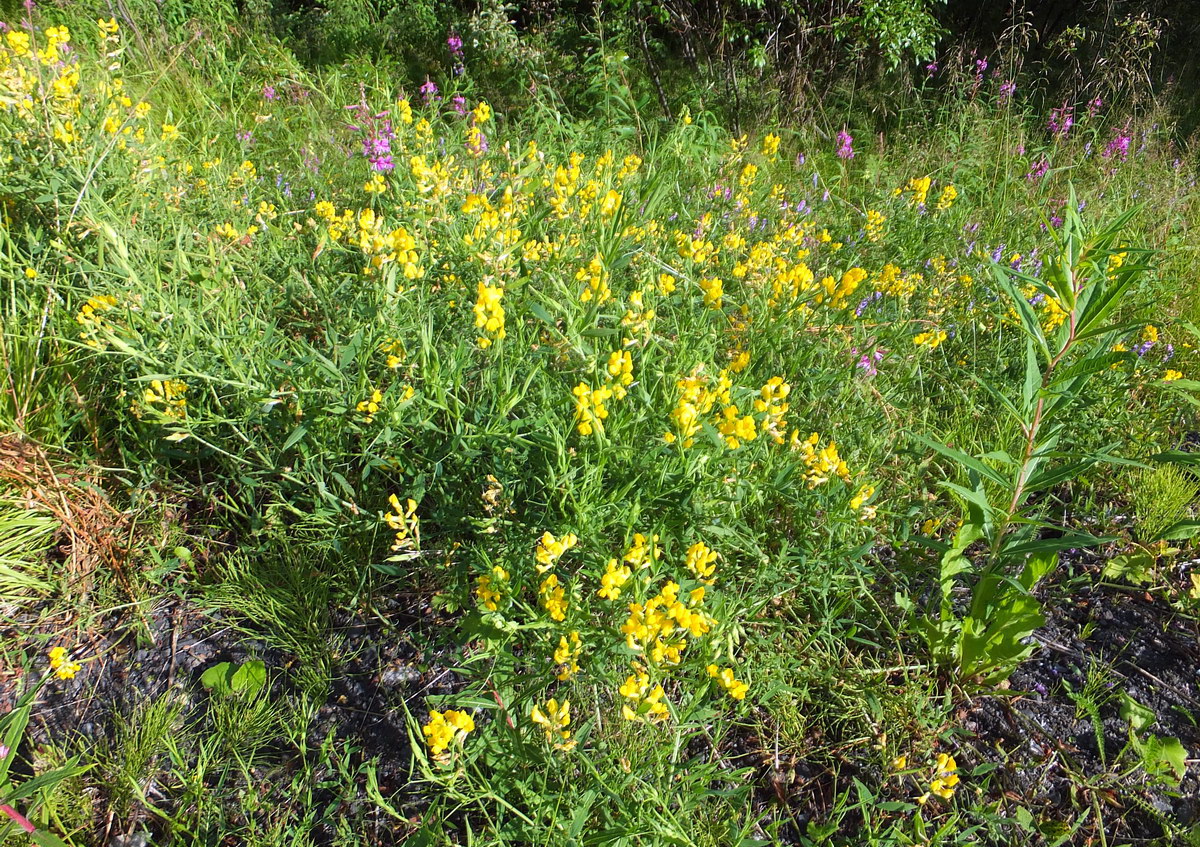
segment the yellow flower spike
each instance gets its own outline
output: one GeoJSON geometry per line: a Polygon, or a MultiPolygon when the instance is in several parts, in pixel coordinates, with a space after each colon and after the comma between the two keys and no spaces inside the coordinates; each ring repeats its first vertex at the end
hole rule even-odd
{"type": "Polygon", "coordinates": [[[691,545],[687,552],[686,567],[697,579],[706,585],[712,586],[715,581],[715,564],[718,554],[700,541],[691,545]]]}
{"type": "Polygon", "coordinates": [[[557,668],[556,678],[562,681],[568,680],[575,674],[579,672],[580,668],[577,660],[581,650],[581,641],[578,631],[571,631],[569,635],[560,637],[559,645],[554,652],[553,659],[557,668]]]}

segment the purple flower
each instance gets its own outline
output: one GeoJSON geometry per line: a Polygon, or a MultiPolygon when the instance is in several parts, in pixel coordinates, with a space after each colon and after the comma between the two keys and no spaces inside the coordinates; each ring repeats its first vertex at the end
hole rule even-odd
{"type": "Polygon", "coordinates": [[[855,154],[852,146],[853,138],[845,129],[838,132],[837,139],[839,146],[837,152],[837,156],[844,160],[852,159],[855,154]]]}
{"type": "Polygon", "coordinates": [[[437,86],[427,77],[425,83],[418,89],[423,98],[424,103],[427,104],[439,99],[437,86]]]}
{"type": "Polygon", "coordinates": [[[1002,242],[992,251],[991,260],[998,263],[1001,259],[1006,245],[1002,242]]]}
{"type": "Polygon", "coordinates": [[[1008,80],[1001,85],[999,89],[999,94],[1001,101],[1008,101],[1014,94],[1016,89],[1016,85],[1014,81],[1008,80]]]}
{"type": "Polygon", "coordinates": [[[1064,138],[1069,134],[1074,122],[1072,108],[1064,104],[1064,106],[1052,110],[1048,122],[1048,127],[1052,134],[1057,138],[1064,138]]]}
{"type": "Polygon", "coordinates": [[[273,85],[264,85],[263,92],[263,98],[269,101],[275,101],[278,96],[273,85]]]}
{"type": "Polygon", "coordinates": [[[1175,351],[1172,344],[1166,344],[1163,355],[1162,361],[1163,365],[1170,361],[1174,357],[1175,351]]]}
{"type": "Polygon", "coordinates": [[[1099,96],[1088,102],[1088,114],[1089,118],[1094,118],[1097,114],[1104,103],[1099,96]]]}
{"type": "Polygon", "coordinates": [[[446,43],[452,57],[456,59],[461,57],[463,50],[463,43],[460,37],[455,33],[451,32],[447,39],[446,43]]]}
{"type": "Polygon", "coordinates": [[[249,130],[241,130],[236,133],[236,138],[241,142],[247,144],[253,144],[253,133],[249,130]]]}
{"type": "Polygon", "coordinates": [[[1106,146],[1101,155],[1106,159],[1118,158],[1122,161],[1126,161],[1128,157],[1130,143],[1132,139],[1123,130],[1116,133],[1106,146]]]}
{"type": "Polygon", "coordinates": [[[1031,165],[1026,177],[1030,181],[1041,179],[1047,173],[1049,166],[1049,161],[1044,155],[1031,165]]]}
{"type": "Polygon", "coordinates": [[[925,68],[929,77],[933,77],[937,73],[939,66],[937,62],[933,61],[926,65],[925,68]]]}
{"type": "Polygon", "coordinates": [[[864,298],[857,306],[855,312],[856,317],[861,317],[862,315],[871,304],[882,297],[882,292],[876,291],[864,298]]]}
{"type": "Polygon", "coordinates": [[[461,117],[466,115],[467,111],[466,104],[466,99],[461,95],[455,95],[451,101],[453,108],[457,115],[461,117]]]}
{"type": "Polygon", "coordinates": [[[1156,342],[1147,340],[1138,345],[1133,348],[1134,352],[1140,357],[1142,357],[1152,349],[1156,342]]]}

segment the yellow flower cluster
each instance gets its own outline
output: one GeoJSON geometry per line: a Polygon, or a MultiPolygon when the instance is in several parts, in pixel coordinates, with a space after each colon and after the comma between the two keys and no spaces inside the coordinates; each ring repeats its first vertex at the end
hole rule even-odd
{"type": "Polygon", "coordinates": [[[50,649],[48,655],[50,667],[55,673],[56,677],[61,680],[73,679],[83,666],[79,663],[69,660],[66,648],[58,646],[50,649]]]}
{"type": "Polygon", "coordinates": [[[930,783],[928,792],[916,798],[919,803],[926,804],[931,794],[948,801],[953,798],[956,788],[960,781],[957,771],[957,765],[953,757],[944,753],[938,753],[934,769],[934,775],[930,783]]]}
{"type": "Polygon", "coordinates": [[[567,533],[561,538],[557,538],[547,530],[539,540],[535,552],[536,567],[539,573],[544,573],[555,565],[566,552],[578,544],[578,537],[572,533],[567,533]]]}
{"type": "Polygon", "coordinates": [[[497,611],[506,591],[510,578],[509,572],[498,565],[494,565],[489,574],[481,575],[477,578],[476,594],[484,608],[488,611],[493,612],[497,611]]]}
{"type": "Polygon", "coordinates": [[[602,385],[593,390],[587,382],[581,382],[572,390],[575,397],[575,411],[578,431],[580,435],[585,436],[591,435],[597,427],[603,430],[603,420],[608,417],[608,410],[605,403],[614,396],[613,388],[608,385],[602,385]]]}
{"type": "Polygon", "coordinates": [[[926,346],[933,350],[941,345],[948,337],[946,331],[929,331],[920,333],[913,337],[913,343],[918,346],[926,346]]]}
{"type": "Polygon", "coordinates": [[[151,380],[150,386],[143,391],[142,399],[144,404],[158,411],[168,418],[179,420],[186,418],[186,400],[185,395],[188,390],[187,384],[182,381],[169,379],[165,380],[151,380]]]}
{"type": "Polygon", "coordinates": [[[429,720],[421,729],[429,748],[435,759],[444,760],[444,754],[451,744],[463,742],[469,733],[475,731],[475,724],[471,715],[464,711],[447,710],[443,712],[431,711],[429,720]]]}
{"type": "Polygon", "coordinates": [[[735,678],[734,669],[730,667],[721,670],[716,664],[709,664],[706,669],[710,677],[715,678],[720,686],[735,700],[744,700],[749,690],[748,684],[735,678]]]}
{"type": "Polygon", "coordinates": [[[75,316],[76,322],[81,326],[80,337],[87,345],[99,349],[103,346],[98,336],[101,332],[111,331],[112,327],[105,319],[104,314],[115,307],[118,302],[116,298],[110,295],[100,295],[90,297],[75,316]]]}
{"type": "Polygon", "coordinates": [[[594,299],[597,305],[602,305],[611,299],[611,290],[608,284],[608,271],[600,254],[596,253],[586,267],[580,268],[576,274],[576,281],[584,284],[579,296],[581,302],[588,303],[594,299]]]}
{"type": "Polygon", "coordinates": [[[866,214],[866,225],[865,227],[866,237],[869,242],[879,242],[882,238],[884,233],[883,228],[886,218],[883,214],[875,210],[868,210],[866,214]]]}
{"type": "Polygon", "coordinates": [[[571,732],[567,728],[571,723],[569,701],[564,700],[560,705],[556,699],[552,698],[546,702],[544,712],[541,707],[535,705],[531,714],[531,721],[544,730],[547,742],[552,744],[554,749],[567,752],[575,748],[577,741],[571,738],[571,732]]]}
{"type": "Polygon", "coordinates": [[[565,592],[556,574],[550,573],[542,582],[539,588],[539,595],[543,607],[554,621],[559,622],[564,621],[569,605],[565,592]]]}
{"type": "Polygon", "coordinates": [[[768,134],[763,138],[761,150],[763,156],[773,160],[777,155],[780,147],[781,140],[780,136],[773,134],[768,134]]]}
{"type": "Polygon", "coordinates": [[[362,422],[368,424],[373,423],[375,416],[379,411],[382,405],[383,399],[383,393],[378,389],[373,389],[368,398],[358,402],[356,406],[356,411],[360,416],[362,422]]]}
{"type": "Polygon", "coordinates": [[[791,447],[800,451],[807,467],[805,478],[810,489],[826,483],[835,476],[847,483],[851,477],[847,464],[839,456],[836,443],[831,441],[824,447],[820,447],[820,437],[818,433],[811,433],[807,439],[801,440],[798,431],[793,431],[791,438],[791,447]]]}
{"type": "Polygon", "coordinates": [[[837,281],[831,275],[822,279],[815,300],[818,304],[827,303],[830,309],[844,309],[848,304],[846,299],[855,292],[862,281],[866,279],[868,274],[863,268],[853,267],[843,273],[837,281]]]}
{"type": "Polygon", "coordinates": [[[911,193],[910,202],[912,205],[921,206],[925,205],[932,182],[931,177],[927,177],[911,178],[903,190],[911,193]]]}
{"type": "Polygon", "coordinates": [[[568,680],[581,670],[577,660],[581,652],[581,641],[578,631],[572,631],[566,635],[560,637],[559,644],[553,655],[553,660],[557,668],[557,679],[564,681],[568,680]]]}
{"type": "Polygon", "coordinates": [[[715,582],[715,576],[717,553],[701,542],[697,542],[690,546],[687,552],[685,566],[697,580],[711,587],[715,582]]]}
{"type": "Polygon", "coordinates": [[[661,684],[651,685],[650,677],[643,666],[634,663],[634,671],[618,689],[619,694],[631,702],[622,704],[622,715],[627,720],[648,723],[659,723],[669,718],[669,710],[665,702],[665,692],[661,684]]]}
{"type": "Polygon", "coordinates": [[[505,312],[501,301],[504,295],[504,287],[500,285],[490,285],[481,280],[477,286],[477,299],[474,307],[475,327],[484,331],[477,339],[479,346],[485,349],[491,346],[494,340],[500,340],[506,337],[505,320],[505,312]]]}
{"type": "Polygon", "coordinates": [[[874,485],[864,484],[852,498],[850,502],[850,509],[859,513],[859,520],[864,523],[873,520],[876,514],[876,507],[871,505],[867,505],[870,500],[874,497],[875,491],[874,485]]]}
{"type": "Polygon", "coordinates": [[[949,209],[957,198],[958,194],[957,190],[953,184],[948,184],[943,188],[936,205],[937,211],[945,211],[949,209]]]}
{"type": "Polygon", "coordinates": [[[791,391],[791,386],[780,377],[776,376],[771,378],[760,390],[760,397],[755,402],[754,407],[756,412],[765,416],[761,424],[762,432],[770,435],[777,445],[785,442],[784,433],[787,429],[784,425],[784,418],[790,407],[786,401],[791,391]]]}
{"type": "Polygon", "coordinates": [[[726,371],[721,371],[716,386],[710,389],[707,379],[702,374],[701,367],[697,366],[690,376],[677,380],[677,387],[681,392],[675,407],[671,413],[671,418],[674,424],[674,432],[664,433],[664,440],[668,443],[674,443],[678,440],[685,449],[694,445],[694,436],[700,431],[702,418],[710,413],[718,401],[725,405],[731,405],[731,395],[732,383],[726,371]]]}
{"type": "Polygon", "coordinates": [[[411,497],[402,505],[396,495],[392,494],[389,498],[389,503],[394,511],[384,514],[384,520],[388,526],[395,534],[391,550],[398,552],[420,548],[420,529],[419,518],[416,514],[417,504],[411,497]]]}
{"type": "Polygon", "coordinates": [[[644,604],[630,603],[628,618],[621,628],[628,648],[646,656],[653,665],[677,665],[687,644],[686,637],[698,638],[707,633],[716,622],[703,608],[705,590],[702,586],[691,591],[686,604],[677,597],[680,587],[675,581],[668,581],[657,594],[644,604]]]}

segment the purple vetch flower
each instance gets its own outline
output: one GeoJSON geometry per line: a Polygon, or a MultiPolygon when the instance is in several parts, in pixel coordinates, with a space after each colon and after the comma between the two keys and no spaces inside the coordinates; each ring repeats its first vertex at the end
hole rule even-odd
{"type": "Polygon", "coordinates": [[[249,130],[241,130],[236,133],[236,138],[241,142],[248,145],[253,144],[253,133],[249,130]]]}
{"type": "Polygon", "coordinates": [[[1163,354],[1162,363],[1165,364],[1173,359],[1175,352],[1173,345],[1168,343],[1165,347],[1163,354]]]}
{"type": "Polygon", "coordinates": [[[839,146],[837,152],[837,156],[844,160],[853,159],[855,154],[852,146],[853,138],[845,129],[838,132],[837,139],[839,146]]]}
{"type": "Polygon", "coordinates": [[[1155,343],[1154,341],[1147,340],[1133,347],[1133,351],[1140,357],[1144,356],[1154,347],[1155,343]]]}
{"type": "MultiPolygon", "coordinates": [[[[882,350],[877,349],[870,353],[863,353],[856,364],[856,368],[863,370],[866,376],[874,376],[878,374],[878,370],[877,365],[884,360],[886,353],[882,350]]],[[[852,354],[858,354],[857,348],[852,350],[852,354]]]]}
{"type": "Polygon", "coordinates": [[[1040,179],[1047,173],[1049,166],[1049,160],[1044,156],[1042,156],[1030,166],[1030,168],[1026,175],[1026,179],[1032,181],[1040,179]]]}
{"type": "Polygon", "coordinates": [[[823,193],[822,202],[826,202],[830,199],[831,193],[826,189],[823,193]]]}
{"type": "Polygon", "coordinates": [[[461,58],[463,51],[463,43],[460,37],[456,33],[451,32],[447,39],[446,43],[452,57],[456,59],[461,58]]]}
{"type": "Polygon", "coordinates": [[[466,100],[462,95],[455,95],[451,100],[452,105],[457,115],[461,117],[467,115],[466,100]]]}
{"type": "Polygon", "coordinates": [[[268,84],[263,87],[262,97],[266,100],[271,101],[275,101],[278,97],[275,87],[272,85],[268,84]]]}
{"type": "Polygon", "coordinates": [[[939,68],[939,64],[935,61],[929,63],[924,67],[927,72],[929,78],[933,77],[937,72],[939,68]]]}
{"type": "Polygon", "coordinates": [[[418,91],[422,96],[424,104],[428,104],[436,100],[440,100],[438,93],[438,89],[435,83],[427,77],[425,83],[419,87],[418,91]]]}
{"type": "Polygon", "coordinates": [[[856,317],[860,317],[872,303],[878,300],[882,297],[882,292],[876,291],[864,298],[857,306],[855,312],[856,317]]]}
{"type": "Polygon", "coordinates": [[[1060,228],[1063,224],[1063,218],[1057,214],[1051,216],[1050,221],[1052,227],[1056,228],[1060,228]]]}
{"type": "Polygon", "coordinates": [[[798,167],[802,166],[806,163],[806,158],[805,154],[801,152],[796,155],[795,165],[798,167]]]}
{"type": "Polygon", "coordinates": [[[1005,250],[1006,245],[1002,242],[991,252],[991,260],[998,263],[1001,259],[1005,250]]]}
{"type": "Polygon", "coordinates": [[[1015,82],[1011,80],[1006,80],[999,88],[999,95],[1002,102],[1010,99],[1014,95],[1016,88],[1015,82]]]}
{"type": "Polygon", "coordinates": [[[1098,113],[1103,104],[1102,99],[1098,96],[1087,103],[1088,107],[1088,114],[1089,118],[1094,118],[1098,113]]]}

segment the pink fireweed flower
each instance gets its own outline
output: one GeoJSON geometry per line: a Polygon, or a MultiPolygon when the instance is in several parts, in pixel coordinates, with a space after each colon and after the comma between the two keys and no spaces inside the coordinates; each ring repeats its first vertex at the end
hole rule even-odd
{"type": "Polygon", "coordinates": [[[1052,110],[1048,122],[1048,128],[1052,134],[1057,138],[1065,138],[1069,133],[1074,124],[1073,111],[1071,107],[1065,105],[1052,110]]]}
{"type": "Polygon", "coordinates": [[[845,129],[838,132],[837,139],[839,146],[837,152],[837,156],[844,160],[852,159],[855,154],[852,146],[853,138],[845,129]]]}

